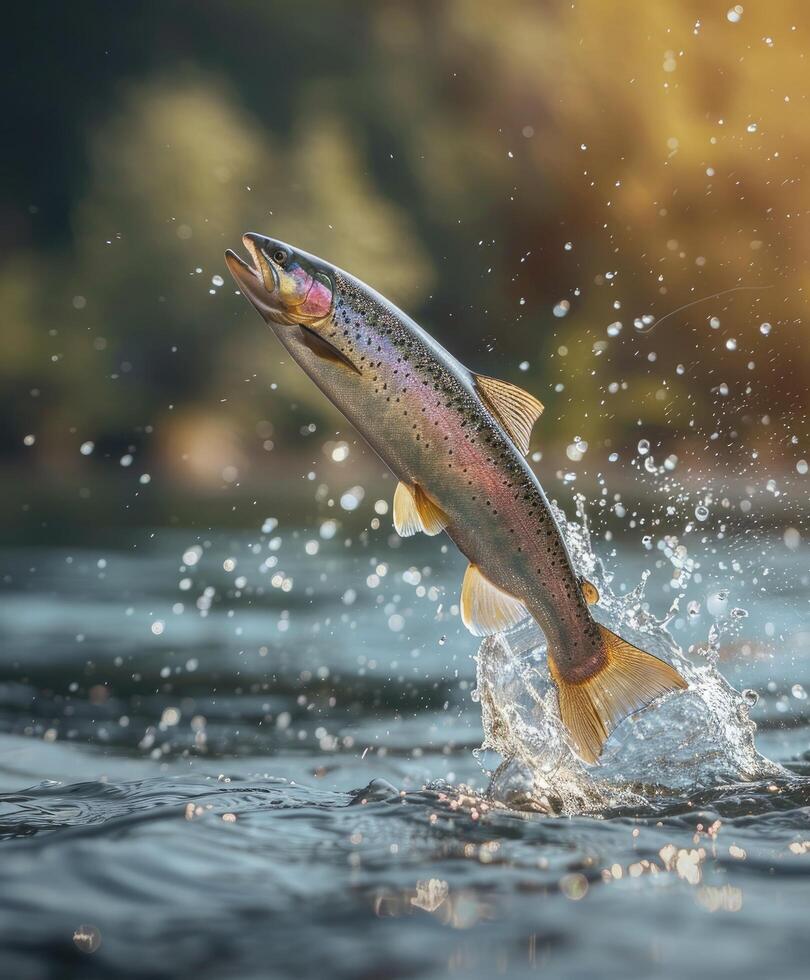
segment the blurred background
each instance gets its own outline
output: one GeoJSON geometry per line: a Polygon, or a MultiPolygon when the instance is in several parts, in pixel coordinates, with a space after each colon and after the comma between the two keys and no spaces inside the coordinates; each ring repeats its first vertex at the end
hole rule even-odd
{"type": "Polygon", "coordinates": [[[0,441],[4,512],[12,534],[68,535],[102,523],[256,523],[255,496],[289,488],[290,506],[309,506],[296,489],[314,468],[340,491],[383,471],[235,291],[221,256],[249,228],[287,240],[349,269],[406,310],[473,369],[511,379],[538,394],[548,408],[534,438],[541,479],[591,483],[616,454],[613,485],[641,439],[684,480],[798,478],[807,470],[809,336],[806,313],[808,216],[806,32],[801,2],[736,6],[725,2],[531,2],[329,3],[217,2],[112,5],[88,0],[79,19],[70,5],[45,2],[26,12],[4,57],[11,83],[4,114],[12,135],[0,183],[0,302],[3,312],[0,397],[6,421],[0,441]]]}

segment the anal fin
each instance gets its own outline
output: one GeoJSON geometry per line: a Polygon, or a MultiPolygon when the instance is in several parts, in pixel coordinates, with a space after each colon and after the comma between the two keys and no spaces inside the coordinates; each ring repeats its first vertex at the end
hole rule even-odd
{"type": "Polygon", "coordinates": [[[553,659],[549,656],[549,666],[558,690],[560,717],[571,735],[578,753],[586,762],[593,764],[598,760],[605,742],[611,733],[622,720],[645,707],[657,698],[672,691],[686,689],[689,685],[672,666],[660,659],[635,647],[603,626],[598,625],[605,655],[604,665],[589,678],[577,682],[566,681],[553,659]]]}
{"type": "Polygon", "coordinates": [[[484,576],[476,565],[469,564],[462,585],[460,606],[463,623],[472,634],[478,636],[492,635],[514,626],[529,615],[528,611],[521,601],[496,587],[484,576]]]}
{"type": "Polygon", "coordinates": [[[430,499],[417,483],[411,487],[399,481],[394,495],[393,506],[393,521],[397,533],[404,537],[410,536],[420,531],[432,536],[438,534],[447,526],[448,518],[441,508],[430,499]]]}

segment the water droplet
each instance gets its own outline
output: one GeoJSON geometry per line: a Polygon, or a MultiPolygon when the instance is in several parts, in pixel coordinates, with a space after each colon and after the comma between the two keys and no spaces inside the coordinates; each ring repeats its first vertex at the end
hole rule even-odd
{"type": "Polygon", "coordinates": [[[573,461],[580,461],[588,448],[588,443],[576,437],[574,442],[566,447],[566,454],[569,459],[573,461]]]}
{"type": "Polygon", "coordinates": [[[555,317],[561,318],[566,316],[570,309],[570,302],[563,299],[556,304],[553,309],[553,313],[555,317]]]}
{"type": "Polygon", "coordinates": [[[95,447],[94,442],[89,440],[82,443],[80,447],[80,453],[83,455],[88,456],[93,453],[95,447]]]}
{"type": "Polygon", "coordinates": [[[757,123],[751,121],[746,128],[748,133],[756,133],[758,128],[757,123]]]}
{"type": "Polygon", "coordinates": [[[790,527],[785,529],[783,536],[784,544],[791,550],[797,550],[801,543],[801,535],[797,528],[790,527]]]}
{"type": "Polygon", "coordinates": [[[707,610],[711,616],[718,617],[723,615],[727,612],[728,598],[729,594],[727,590],[719,590],[707,596],[706,605],[707,610]]]}
{"type": "Polygon", "coordinates": [[[222,276],[217,274],[217,275],[212,276],[211,283],[216,287],[220,287],[224,285],[224,280],[222,276]]]}
{"type": "Polygon", "coordinates": [[[770,334],[772,327],[769,322],[764,322],[760,324],[759,330],[762,335],[767,336],[770,334]]]}
{"type": "Polygon", "coordinates": [[[648,454],[650,450],[650,442],[646,439],[642,439],[638,442],[637,449],[639,454],[643,456],[648,454]]]}
{"type": "Polygon", "coordinates": [[[573,243],[569,241],[564,244],[564,249],[567,251],[571,251],[573,248],[573,243]]]}
{"type": "Polygon", "coordinates": [[[342,494],[340,500],[340,506],[347,511],[353,511],[358,507],[364,498],[365,492],[361,486],[355,486],[342,494]]]}
{"type": "Polygon", "coordinates": [[[733,351],[737,349],[737,342],[735,338],[730,338],[726,340],[725,346],[728,350],[733,351]]]}
{"type": "Polygon", "coordinates": [[[729,9],[726,14],[727,20],[732,23],[738,23],[741,19],[744,12],[744,6],[737,4],[729,9]]]}
{"type": "Polygon", "coordinates": [[[739,607],[735,607],[731,612],[731,616],[736,619],[743,619],[748,617],[748,611],[744,609],[739,607]]]}
{"type": "Polygon", "coordinates": [[[744,700],[748,706],[753,707],[758,703],[759,697],[758,693],[752,689],[744,689],[741,693],[744,700]]]}
{"type": "Polygon", "coordinates": [[[693,600],[688,603],[687,608],[687,613],[690,617],[694,618],[700,615],[700,605],[697,601],[693,600]]]}
{"type": "Polygon", "coordinates": [[[697,520],[701,521],[705,521],[709,516],[709,511],[707,507],[703,505],[699,505],[695,507],[694,513],[697,520]]]}
{"type": "Polygon", "coordinates": [[[76,947],[83,953],[93,953],[101,946],[101,934],[99,930],[95,925],[83,924],[78,926],[73,935],[73,941],[76,947]]]}
{"type": "Polygon", "coordinates": [[[798,700],[806,700],[808,696],[806,691],[802,685],[797,683],[792,686],[791,690],[792,696],[798,700]]]}
{"type": "Polygon", "coordinates": [[[804,459],[800,459],[796,464],[796,469],[799,474],[804,475],[808,473],[808,462],[804,459]]]}

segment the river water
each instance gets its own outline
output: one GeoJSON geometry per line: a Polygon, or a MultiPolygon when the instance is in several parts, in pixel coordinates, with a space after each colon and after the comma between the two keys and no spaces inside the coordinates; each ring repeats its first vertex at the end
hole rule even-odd
{"type": "MultiPolygon", "coordinates": [[[[10,548],[2,552],[0,693],[0,971],[11,977],[441,977],[805,976],[810,948],[806,923],[810,882],[810,644],[807,549],[776,531],[753,542],[741,531],[696,548],[684,578],[682,556],[633,544],[596,544],[606,566],[587,568],[603,590],[603,616],[683,667],[693,689],[620,726],[598,771],[578,765],[556,729],[542,651],[519,635],[478,644],[462,629],[454,606],[464,562],[438,539],[409,541],[392,550],[385,530],[346,538],[328,524],[311,532],[266,523],[262,532],[120,532],[77,547],[10,548]],[[665,630],[661,624],[679,588],[684,593],[665,630]],[[645,606],[634,589],[649,568],[645,606]]],[[[580,565],[593,559],[580,528],[569,529],[580,565]]]]}

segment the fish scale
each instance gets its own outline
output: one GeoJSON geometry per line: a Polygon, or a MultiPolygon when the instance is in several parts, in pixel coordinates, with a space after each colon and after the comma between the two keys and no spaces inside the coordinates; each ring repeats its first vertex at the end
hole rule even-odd
{"type": "Polygon", "coordinates": [[[400,480],[439,490],[448,522],[447,533],[467,557],[486,572],[491,581],[505,591],[520,596],[557,652],[555,659],[562,673],[581,668],[583,658],[574,654],[584,634],[593,637],[592,658],[597,663],[602,655],[601,646],[557,524],[536,476],[480,400],[471,392],[471,374],[433,341],[430,348],[419,338],[420,328],[399,311],[382,308],[341,275],[337,275],[336,321],[353,324],[354,334],[335,329],[327,333],[339,341],[337,347],[352,359],[368,344],[384,355],[375,364],[375,394],[385,390],[385,401],[399,407],[403,424],[372,422],[358,410],[361,403],[354,397],[340,408],[400,480]],[[441,472],[442,463],[432,452],[431,432],[442,424],[457,437],[446,436],[449,474],[441,472]],[[495,517],[503,518],[494,534],[508,532],[510,553],[498,555],[494,543],[485,536],[495,517]],[[476,481],[469,477],[474,464],[483,464],[489,472],[486,478],[479,469],[476,481]],[[425,405],[425,387],[441,395],[425,405]],[[406,451],[409,439],[421,444],[416,453],[406,451]],[[427,416],[427,426],[411,421],[415,414],[427,416]],[[491,488],[485,495],[475,491],[483,485],[491,488]],[[467,452],[459,448],[459,439],[470,446],[467,452]],[[450,368],[436,358],[447,358],[450,368]],[[390,337],[390,347],[382,347],[390,337]]]}
{"type": "Polygon", "coordinates": [[[462,587],[461,617],[471,631],[482,636],[506,629],[531,615],[545,634],[551,674],[558,687],[560,714],[581,757],[593,763],[614,726],[661,695],[687,685],[673,667],[633,646],[594,620],[588,605],[599,599],[595,586],[578,580],[563,538],[540,483],[524,457],[532,425],[542,410],[541,403],[514,385],[471,372],[402,311],[360,280],[324,261],[276,240],[249,233],[243,240],[255,262],[254,268],[229,251],[228,265],[239,286],[295,360],[362,435],[400,481],[394,499],[394,521],[400,534],[446,532],[470,562],[462,587]]]}

